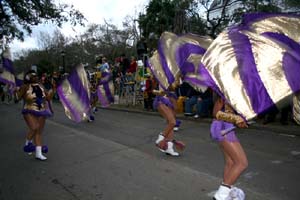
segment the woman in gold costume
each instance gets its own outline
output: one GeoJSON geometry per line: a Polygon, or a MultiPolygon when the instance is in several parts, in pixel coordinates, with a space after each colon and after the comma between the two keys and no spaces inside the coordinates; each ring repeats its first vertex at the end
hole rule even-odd
{"type": "Polygon", "coordinates": [[[47,160],[47,158],[42,153],[42,133],[45,123],[46,117],[52,116],[52,112],[49,101],[52,99],[54,92],[52,88],[47,92],[41,83],[39,83],[39,78],[34,70],[30,70],[30,71],[26,73],[24,79],[24,83],[16,92],[16,99],[19,100],[23,99],[24,105],[23,103],[23,108],[22,113],[25,121],[29,129],[26,135],[26,140],[24,150],[27,149],[29,153],[30,151],[28,148],[34,147],[32,141],[33,139],[35,146],[35,158],[42,161],[47,160]]]}

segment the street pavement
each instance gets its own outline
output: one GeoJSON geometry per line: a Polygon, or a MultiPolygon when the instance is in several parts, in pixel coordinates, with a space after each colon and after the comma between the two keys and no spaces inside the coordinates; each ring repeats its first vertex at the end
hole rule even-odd
{"type": "MultiPolygon", "coordinates": [[[[54,103],[55,114],[53,118],[48,119],[44,132],[44,142],[49,146],[48,160],[44,162],[35,160],[34,156],[25,154],[22,149],[27,128],[20,113],[21,109],[21,104],[0,105],[1,118],[0,123],[0,172],[0,200],[46,200],[50,199],[77,200],[128,200],[209,200],[221,181],[223,163],[222,156],[216,143],[212,142],[209,137],[209,120],[194,120],[179,116],[183,121],[181,130],[176,134],[176,138],[184,141],[188,146],[179,158],[167,156],[156,149],[154,143],[158,133],[162,130],[165,124],[164,120],[155,112],[146,112],[140,109],[115,106],[105,109],[100,109],[96,115],[96,120],[92,123],[84,122],[77,124],[66,118],[60,104],[54,103]]],[[[299,169],[300,165],[300,139],[297,135],[300,130],[298,126],[289,125],[282,128],[277,124],[266,126],[257,124],[251,128],[243,130],[238,130],[238,135],[244,147],[249,159],[249,169],[238,179],[237,186],[243,188],[248,200],[298,200],[300,192],[298,188],[300,181],[299,169]]]]}

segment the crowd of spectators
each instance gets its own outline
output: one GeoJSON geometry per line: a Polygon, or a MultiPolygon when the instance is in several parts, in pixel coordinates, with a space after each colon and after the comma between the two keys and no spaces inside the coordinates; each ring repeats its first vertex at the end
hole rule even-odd
{"type": "MultiPolygon", "coordinates": [[[[133,55],[130,60],[123,54],[112,62],[109,62],[105,56],[101,55],[96,58],[96,65],[87,69],[88,78],[92,86],[95,86],[100,79],[103,72],[109,72],[112,74],[112,78],[114,85],[114,94],[120,99],[127,95],[136,96],[138,95],[131,95],[138,92],[143,99],[142,102],[145,110],[150,111],[155,111],[153,108],[153,102],[155,95],[151,92],[155,89],[158,89],[158,83],[152,75],[149,69],[146,68],[143,61],[137,61],[133,55]]],[[[213,100],[213,91],[209,88],[204,92],[196,91],[188,82],[183,82],[176,90],[178,98],[177,113],[182,113],[187,117],[194,117],[195,119],[202,118],[212,118],[213,100]]],[[[258,116],[258,119],[261,119],[263,124],[275,122],[279,115],[279,120],[282,125],[286,125],[291,121],[292,106],[289,105],[280,110],[275,107],[273,107],[264,113],[258,116]]],[[[53,72],[53,74],[48,75],[45,73],[41,75],[41,82],[47,90],[51,89],[53,87],[55,88],[60,81],[65,76],[57,72],[53,72]]],[[[1,83],[0,86],[0,100],[2,103],[6,99],[11,98],[7,94],[7,89],[6,85],[1,83]]],[[[54,95],[54,100],[58,100],[59,98],[57,94],[54,95]]]]}
{"type": "MultiPolygon", "coordinates": [[[[98,58],[95,70],[95,77],[101,77],[101,72],[107,70],[111,72],[113,76],[113,80],[115,88],[115,95],[117,95],[121,100],[125,94],[136,92],[142,93],[143,98],[143,105],[145,110],[149,111],[153,111],[153,100],[155,97],[151,90],[158,89],[158,83],[147,68],[140,68],[136,59],[133,55],[130,60],[123,54],[112,63],[109,64],[104,56],[98,58]]],[[[178,104],[178,108],[177,112],[182,112],[187,117],[194,117],[195,119],[202,118],[212,118],[213,98],[213,91],[209,88],[204,92],[196,91],[188,82],[183,82],[176,90],[177,96],[179,97],[178,104]]],[[[279,120],[281,124],[286,125],[291,117],[291,107],[290,105],[280,110],[273,108],[258,116],[258,119],[262,119],[262,124],[267,124],[276,121],[276,117],[280,114],[280,118],[279,120]]]]}

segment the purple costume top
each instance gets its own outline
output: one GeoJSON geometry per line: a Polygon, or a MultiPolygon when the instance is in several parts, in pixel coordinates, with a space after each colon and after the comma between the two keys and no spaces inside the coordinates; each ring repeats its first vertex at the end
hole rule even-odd
{"type": "Polygon", "coordinates": [[[43,116],[48,117],[52,116],[52,111],[50,105],[50,104],[46,99],[46,95],[44,87],[41,84],[35,83],[31,84],[28,84],[27,90],[24,93],[22,97],[23,97],[24,103],[23,107],[22,114],[28,114],[28,113],[32,114],[36,116],[43,116]]]}

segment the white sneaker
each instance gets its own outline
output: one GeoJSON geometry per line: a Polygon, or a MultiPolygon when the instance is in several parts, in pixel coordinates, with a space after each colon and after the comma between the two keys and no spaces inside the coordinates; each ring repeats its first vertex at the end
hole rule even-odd
{"type": "Polygon", "coordinates": [[[229,194],[230,200],[244,200],[245,198],[245,193],[241,189],[236,187],[232,187],[229,194]]]}
{"type": "Polygon", "coordinates": [[[179,156],[179,153],[174,151],[173,146],[173,142],[167,142],[167,145],[168,147],[165,151],[166,154],[173,156],[179,156]]]}
{"type": "Polygon", "coordinates": [[[193,118],[198,119],[199,117],[199,115],[197,114],[193,116],[195,117],[193,118]]]}
{"type": "Polygon", "coordinates": [[[172,129],[175,131],[179,131],[179,127],[176,127],[176,126],[172,129]]]}
{"type": "Polygon", "coordinates": [[[213,199],[216,200],[230,200],[229,194],[231,190],[230,188],[222,185],[221,184],[219,188],[215,194],[213,199]]]}

